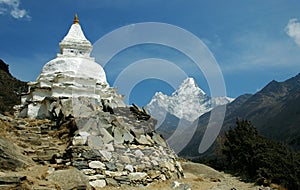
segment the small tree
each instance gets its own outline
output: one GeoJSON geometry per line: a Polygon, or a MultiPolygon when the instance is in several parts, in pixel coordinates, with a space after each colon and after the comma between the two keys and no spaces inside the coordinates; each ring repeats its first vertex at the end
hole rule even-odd
{"type": "Polygon", "coordinates": [[[237,127],[233,130],[229,130],[226,134],[226,139],[225,139],[223,152],[227,158],[229,164],[229,168],[232,169],[242,175],[250,176],[251,178],[255,176],[255,172],[256,168],[254,158],[255,154],[254,150],[256,149],[257,143],[258,138],[259,138],[257,130],[255,129],[249,121],[245,120],[236,120],[237,127]]]}

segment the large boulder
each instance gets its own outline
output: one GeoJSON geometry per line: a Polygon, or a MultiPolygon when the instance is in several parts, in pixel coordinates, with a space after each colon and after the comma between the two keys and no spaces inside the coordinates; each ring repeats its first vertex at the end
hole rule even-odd
{"type": "Polygon", "coordinates": [[[61,189],[65,190],[78,189],[91,189],[91,188],[89,184],[89,180],[87,176],[86,176],[76,168],[70,168],[72,169],[54,171],[54,172],[50,174],[47,178],[50,181],[58,185],[61,189]]]}

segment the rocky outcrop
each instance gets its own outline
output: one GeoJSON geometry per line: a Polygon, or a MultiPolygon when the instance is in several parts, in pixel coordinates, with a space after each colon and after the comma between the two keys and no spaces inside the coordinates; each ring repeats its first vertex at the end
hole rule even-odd
{"type": "Polygon", "coordinates": [[[10,74],[8,64],[4,63],[0,58],[0,113],[9,112],[12,114],[14,110],[13,111],[13,106],[17,104],[20,104],[20,97],[19,95],[23,92],[27,92],[27,84],[15,78],[10,74]]]}
{"type": "Polygon", "coordinates": [[[1,58],[0,61],[0,70],[5,71],[3,72],[7,73],[10,77],[11,75],[9,71],[9,65],[5,63],[1,58]]]}
{"type": "Polygon", "coordinates": [[[132,107],[130,107],[130,111],[135,115],[138,120],[149,120],[151,117],[143,106],[142,111],[137,105],[133,104],[132,103],[132,107]]]}

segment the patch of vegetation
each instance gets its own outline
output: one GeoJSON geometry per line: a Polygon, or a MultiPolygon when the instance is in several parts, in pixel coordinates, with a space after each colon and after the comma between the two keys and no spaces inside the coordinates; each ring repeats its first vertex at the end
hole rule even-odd
{"type": "Polygon", "coordinates": [[[279,184],[289,189],[300,189],[300,156],[299,152],[292,152],[286,145],[270,140],[259,134],[255,127],[251,123],[250,121],[244,120],[237,120],[237,126],[226,133],[224,143],[222,149],[222,153],[225,157],[225,161],[228,169],[243,178],[254,181],[258,179],[264,179],[270,183],[279,184]]]}

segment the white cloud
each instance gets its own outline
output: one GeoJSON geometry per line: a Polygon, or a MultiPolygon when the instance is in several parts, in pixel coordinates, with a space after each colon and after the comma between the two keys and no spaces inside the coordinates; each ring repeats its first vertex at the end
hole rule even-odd
{"type": "Polygon", "coordinates": [[[290,41],[276,36],[272,36],[268,33],[247,32],[249,33],[242,33],[238,36],[236,35],[232,41],[232,47],[234,47],[234,51],[230,51],[224,60],[221,60],[221,67],[223,72],[229,73],[233,73],[242,71],[257,72],[261,71],[272,72],[276,72],[285,70],[286,72],[291,71],[300,70],[300,59],[299,48],[292,46],[290,41]]]}
{"type": "Polygon", "coordinates": [[[7,10],[5,8],[1,7],[0,8],[0,16],[1,14],[5,14],[5,13],[7,10]]]}
{"type": "Polygon", "coordinates": [[[20,9],[20,0],[0,0],[0,14],[5,14],[10,13],[11,16],[16,19],[20,19],[24,18],[29,19],[31,18],[28,13],[28,11],[24,9],[20,9]]]}
{"type": "Polygon", "coordinates": [[[201,39],[208,48],[214,51],[214,50],[218,50],[217,49],[222,47],[222,45],[223,45],[221,40],[219,36],[218,35],[214,35],[213,38],[213,39],[201,38],[201,39]]]}
{"type": "Polygon", "coordinates": [[[290,19],[285,29],[286,33],[292,38],[293,38],[295,42],[296,42],[299,47],[300,45],[300,22],[295,18],[291,18],[293,19],[290,19]]]}

